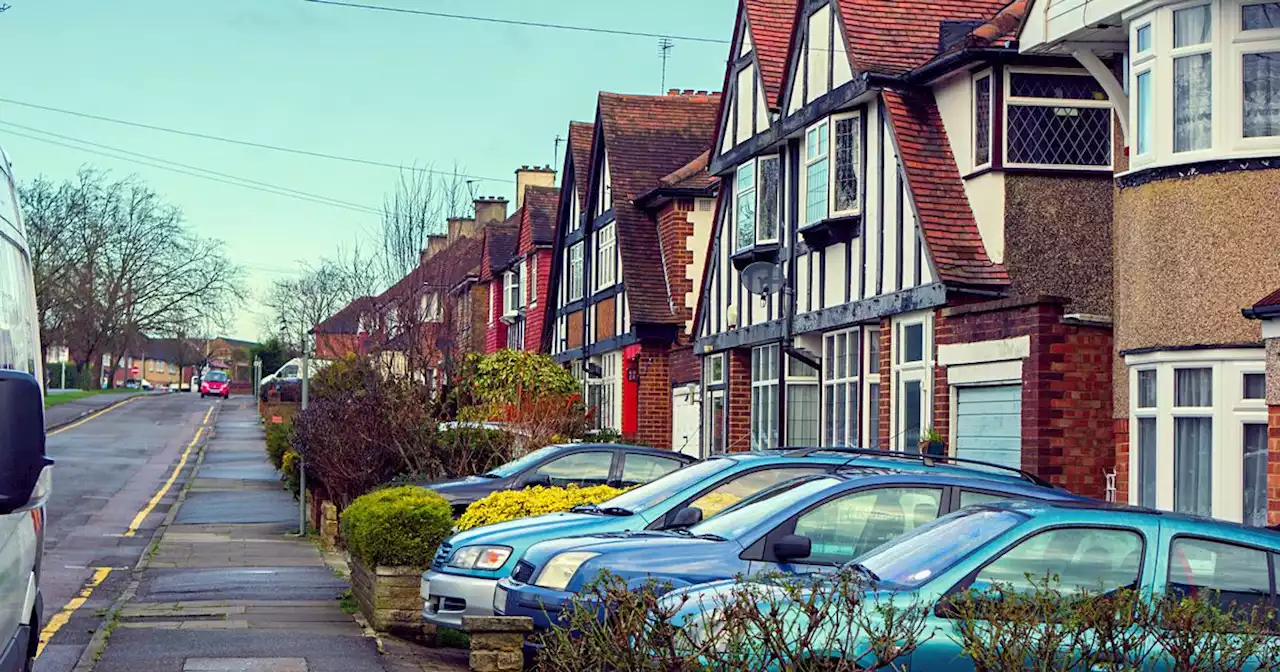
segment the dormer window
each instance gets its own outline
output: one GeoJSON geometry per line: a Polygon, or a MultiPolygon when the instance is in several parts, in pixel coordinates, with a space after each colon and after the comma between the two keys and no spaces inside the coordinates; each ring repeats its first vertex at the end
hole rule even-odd
{"type": "Polygon", "coordinates": [[[778,242],[780,189],[779,160],[777,156],[764,156],[744,163],[739,167],[734,179],[735,193],[734,215],[738,250],[746,249],[758,244],[778,242]]]}
{"type": "Polygon", "coordinates": [[[440,298],[438,292],[431,292],[423,295],[420,299],[420,304],[419,308],[421,321],[426,322],[439,322],[443,320],[440,298]]]}

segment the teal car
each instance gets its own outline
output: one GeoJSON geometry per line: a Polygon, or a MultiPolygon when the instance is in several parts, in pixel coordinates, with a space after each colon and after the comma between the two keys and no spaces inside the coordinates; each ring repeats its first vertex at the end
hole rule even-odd
{"type": "MultiPolygon", "coordinates": [[[[952,473],[973,477],[976,470],[940,464],[938,459],[906,454],[841,448],[808,448],[723,455],[685,467],[597,506],[580,507],[570,512],[531,517],[482,527],[456,534],[442,542],[430,568],[421,576],[420,591],[424,603],[423,619],[442,627],[460,628],[462,616],[493,616],[498,581],[511,576],[519,560],[535,543],[568,537],[671,529],[691,526],[748,497],[787,480],[834,471],[855,461],[859,468],[916,469],[945,474],[952,473]]],[[[1016,470],[996,468],[988,477],[1026,484],[1049,485],[1039,479],[1016,470]]]]}
{"type": "MultiPolygon", "coordinates": [[[[1280,535],[1271,530],[1151,510],[1087,502],[1005,501],[965,508],[936,520],[855,559],[849,565],[868,581],[861,597],[873,602],[891,600],[896,606],[919,605],[927,609],[923,644],[898,664],[912,669],[963,672],[974,670],[972,662],[961,654],[954,609],[947,608],[952,595],[994,586],[1028,592],[1035,590],[1034,577],[1058,576],[1063,593],[1084,590],[1103,594],[1131,588],[1147,600],[1168,594],[1214,600],[1223,609],[1273,608],[1278,604],[1273,571],[1280,563],[1280,535]]],[[[716,632],[710,621],[727,602],[747,593],[753,596],[771,593],[768,585],[758,583],[745,593],[736,581],[722,581],[668,593],[666,607],[677,610],[672,622],[695,634],[716,632]]],[[[810,652],[835,658],[865,653],[867,642],[849,641],[835,645],[840,637],[822,637],[829,650],[810,652]]],[[[794,605],[769,603],[767,609],[780,609],[780,619],[797,618],[799,610],[794,605]]],[[[1146,659],[1149,671],[1167,669],[1158,647],[1146,659]]]]}

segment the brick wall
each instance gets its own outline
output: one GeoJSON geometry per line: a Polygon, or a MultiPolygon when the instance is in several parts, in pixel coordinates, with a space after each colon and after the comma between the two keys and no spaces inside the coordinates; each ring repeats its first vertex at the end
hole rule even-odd
{"type": "Polygon", "coordinates": [[[657,217],[658,231],[671,299],[677,310],[678,316],[683,320],[692,320],[692,312],[686,305],[686,295],[694,291],[690,270],[694,260],[688,242],[694,232],[693,223],[689,221],[688,215],[695,207],[694,199],[676,199],[661,208],[657,217]]]}
{"type": "Polygon", "coordinates": [[[880,345],[880,393],[878,402],[879,424],[879,431],[878,446],[883,449],[892,449],[890,430],[892,375],[891,344],[892,324],[890,319],[886,318],[881,321],[879,333],[880,345]]]}
{"type": "Polygon", "coordinates": [[[1280,405],[1271,405],[1269,409],[1268,477],[1268,525],[1280,524],[1280,405]]]}
{"type": "Polygon", "coordinates": [[[728,393],[727,398],[727,452],[744,452],[750,450],[751,384],[750,366],[751,362],[751,348],[726,351],[728,393]]]}
{"type": "MultiPolygon", "coordinates": [[[[1046,298],[1035,300],[1012,299],[940,310],[935,321],[935,340],[940,345],[1030,336],[1030,354],[1023,362],[1022,416],[1023,468],[1079,494],[1101,498],[1105,495],[1105,473],[1115,468],[1117,456],[1111,394],[1112,356],[1112,336],[1110,328],[1063,323],[1063,301],[1046,298]]],[[[949,424],[950,391],[944,367],[936,370],[934,414],[939,432],[949,424]]]]}
{"type": "Polygon", "coordinates": [[[1127,504],[1129,500],[1129,467],[1130,447],[1129,420],[1125,418],[1115,418],[1113,426],[1113,431],[1115,439],[1116,453],[1116,503],[1127,504]]]}
{"type": "MultiPolygon", "coordinates": [[[[360,350],[360,338],[358,334],[335,333],[316,333],[315,338],[315,346],[316,356],[321,359],[339,359],[349,354],[354,354],[360,350]]],[[[274,372],[264,372],[264,376],[274,372]]]]}
{"type": "Polygon", "coordinates": [[[640,443],[657,448],[670,449],[672,428],[672,400],[669,367],[669,349],[664,345],[642,344],[637,360],[639,376],[636,438],[640,443]]]}
{"type": "Polygon", "coordinates": [[[540,249],[533,252],[536,262],[536,281],[527,283],[528,291],[532,292],[527,301],[525,333],[525,350],[537,352],[541,350],[542,335],[548,307],[550,303],[547,298],[553,254],[551,249],[540,249]],[[537,305],[533,305],[535,297],[537,305]]]}

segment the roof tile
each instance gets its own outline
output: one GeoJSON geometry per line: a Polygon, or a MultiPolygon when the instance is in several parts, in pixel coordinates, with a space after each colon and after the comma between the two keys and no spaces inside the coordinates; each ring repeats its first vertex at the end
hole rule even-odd
{"type": "Polygon", "coordinates": [[[903,74],[932,60],[939,51],[940,24],[944,21],[991,21],[1010,4],[1010,0],[837,0],[852,66],[855,71],[889,74],[903,74]]]}
{"type": "Polygon", "coordinates": [[[744,0],[751,37],[768,103],[775,109],[781,107],[781,91],[791,37],[797,10],[797,0],[744,0]]]}

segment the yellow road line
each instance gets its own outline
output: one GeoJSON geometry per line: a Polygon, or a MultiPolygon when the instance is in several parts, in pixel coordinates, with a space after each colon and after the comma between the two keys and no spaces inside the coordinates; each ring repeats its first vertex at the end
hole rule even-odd
{"type": "Polygon", "coordinates": [[[95,588],[102,583],[113,569],[109,567],[96,568],[91,579],[76,597],[72,598],[61,611],[51,617],[48,623],[40,633],[37,654],[39,656],[53,637],[70,619],[73,613],[81,607],[91,596],[95,588]]]}
{"type": "MultiPolygon", "coordinates": [[[[135,516],[123,536],[128,537],[134,536],[146,518],[170,489],[187,462],[192,450],[198,443],[204,431],[204,426],[198,428],[196,434],[183,453],[178,463],[166,481],[159,490],[150,500],[146,506],[135,516]]],[[[211,406],[205,417],[206,422],[213,409],[211,406]]]]}
{"type": "Polygon", "coordinates": [[[214,409],[214,406],[210,406],[206,413],[202,422],[203,425],[208,425],[209,423],[210,417],[214,409]]]}
{"type": "Polygon", "coordinates": [[[132,396],[117,404],[104,409],[63,427],[47,432],[47,436],[52,436],[79,426],[104,414],[121,407],[139,398],[138,396],[132,396]]]}

